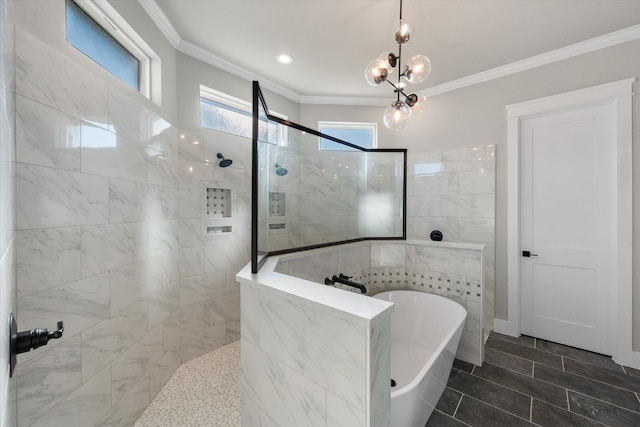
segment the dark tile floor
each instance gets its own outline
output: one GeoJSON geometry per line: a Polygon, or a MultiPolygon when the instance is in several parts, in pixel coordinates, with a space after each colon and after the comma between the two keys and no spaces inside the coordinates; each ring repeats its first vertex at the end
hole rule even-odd
{"type": "Polygon", "coordinates": [[[456,359],[445,391],[431,417],[425,427],[456,426],[487,427],[548,426],[559,427],[608,426],[615,427],[640,426],[640,371],[615,364],[609,357],[530,337],[514,338],[492,332],[487,341],[485,349],[485,361],[482,368],[456,359]]]}

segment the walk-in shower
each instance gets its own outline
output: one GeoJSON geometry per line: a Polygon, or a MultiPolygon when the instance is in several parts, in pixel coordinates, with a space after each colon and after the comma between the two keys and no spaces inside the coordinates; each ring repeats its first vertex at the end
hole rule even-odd
{"type": "Polygon", "coordinates": [[[255,273],[268,255],[281,254],[306,249],[368,239],[406,239],[406,149],[367,149],[283,119],[270,115],[258,84],[254,81],[253,132],[253,183],[252,264],[255,273]],[[339,146],[338,150],[323,150],[323,140],[339,146]]]}

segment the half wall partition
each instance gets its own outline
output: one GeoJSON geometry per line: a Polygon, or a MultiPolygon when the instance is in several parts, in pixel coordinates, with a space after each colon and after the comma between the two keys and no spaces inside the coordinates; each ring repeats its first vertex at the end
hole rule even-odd
{"type": "Polygon", "coordinates": [[[270,114],[258,83],[253,81],[252,237],[252,272],[256,273],[268,256],[364,240],[406,240],[406,187],[407,149],[367,149],[275,116],[270,114]],[[332,150],[321,149],[322,146],[332,146],[332,150]]]}

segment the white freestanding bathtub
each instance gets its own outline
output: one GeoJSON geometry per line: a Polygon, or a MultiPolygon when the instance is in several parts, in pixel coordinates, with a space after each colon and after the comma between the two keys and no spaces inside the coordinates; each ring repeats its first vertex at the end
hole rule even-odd
{"type": "Polygon", "coordinates": [[[391,388],[391,427],[423,427],[426,423],[445,389],[467,315],[466,311],[460,304],[440,296],[417,291],[402,290],[382,292],[373,297],[395,303],[395,309],[391,317],[391,377],[397,384],[391,388]]]}

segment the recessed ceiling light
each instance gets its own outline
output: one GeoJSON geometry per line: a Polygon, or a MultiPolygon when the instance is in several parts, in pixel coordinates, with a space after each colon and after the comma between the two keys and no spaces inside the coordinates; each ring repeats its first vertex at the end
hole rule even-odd
{"type": "Polygon", "coordinates": [[[276,59],[279,63],[284,64],[290,64],[293,62],[293,58],[291,55],[282,53],[276,56],[276,59]]]}

